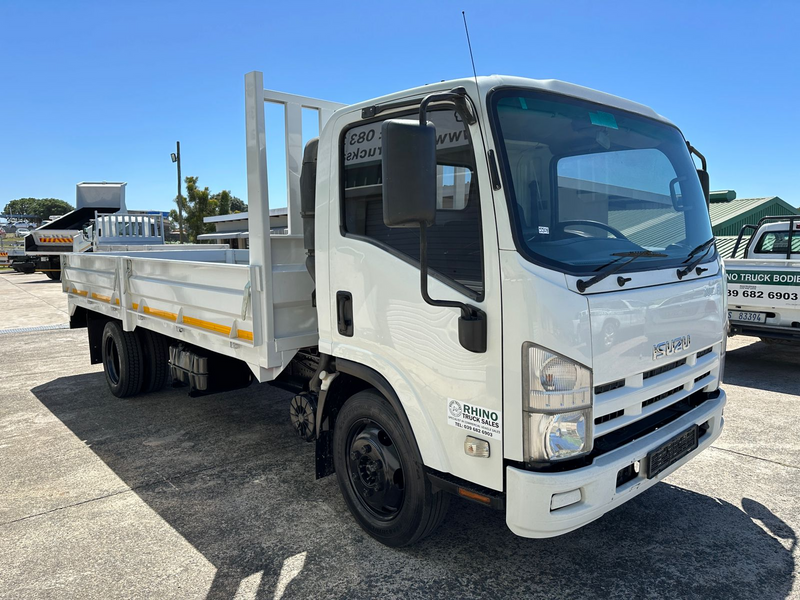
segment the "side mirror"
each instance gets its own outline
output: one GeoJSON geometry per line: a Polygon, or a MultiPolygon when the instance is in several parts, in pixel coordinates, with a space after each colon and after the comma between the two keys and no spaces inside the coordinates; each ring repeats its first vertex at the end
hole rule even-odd
{"type": "Polygon", "coordinates": [[[697,169],[697,173],[704,195],[707,205],[710,205],[710,184],[709,175],[707,171],[703,169],[697,169]]]}
{"type": "Polygon", "coordinates": [[[382,186],[384,224],[388,227],[418,227],[421,223],[431,225],[435,222],[436,206],[436,131],[434,125],[428,122],[424,126],[415,120],[391,119],[383,122],[381,130],[382,186]]]}

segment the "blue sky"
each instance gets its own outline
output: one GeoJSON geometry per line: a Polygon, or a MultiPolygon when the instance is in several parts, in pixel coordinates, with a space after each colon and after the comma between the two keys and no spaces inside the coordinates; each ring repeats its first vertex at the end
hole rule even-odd
{"type": "MultiPolygon", "coordinates": [[[[460,11],[467,10],[478,72],[562,79],[642,102],[673,120],[708,158],[712,189],[734,188],[740,197],[778,195],[797,207],[800,203],[797,174],[800,163],[800,4],[793,2],[499,2],[284,2],[57,2],[0,0],[0,208],[16,197],[58,197],[74,203],[75,182],[96,180],[127,181],[128,207],[168,210],[176,193],[176,171],[168,155],[181,140],[183,175],[195,175],[213,191],[228,189],[246,201],[243,77],[250,70],[263,70],[266,88],[350,103],[432,81],[471,74],[460,11]]],[[[273,207],[284,203],[277,165],[271,182],[273,207]]],[[[276,113],[268,113],[268,127],[281,128],[276,113]]]]}

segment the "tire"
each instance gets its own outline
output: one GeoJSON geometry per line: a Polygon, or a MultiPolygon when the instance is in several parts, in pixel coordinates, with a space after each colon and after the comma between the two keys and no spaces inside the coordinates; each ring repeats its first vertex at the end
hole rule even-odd
{"type": "Polygon", "coordinates": [[[143,372],[141,393],[148,393],[158,391],[164,388],[168,381],[170,372],[169,365],[169,346],[167,338],[157,333],[141,328],[137,328],[136,332],[142,352],[142,358],[143,372]]]}
{"type": "Polygon", "coordinates": [[[46,271],[45,273],[48,278],[55,281],[59,281],[61,278],[61,271],[59,270],[57,271],[46,271]]]}
{"type": "Polygon", "coordinates": [[[138,338],[134,332],[125,332],[118,321],[109,321],[104,327],[101,346],[104,371],[110,391],[116,397],[123,398],[135,395],[141,390],[143,381],[143,365],[141,345],[138,338]]]}
{"type": "Polygon", "coordinates": [[[335,470],[340,490],[349,509],[359,524],[370,536],[389,547],[400,547],[414,544],[432,533],[443,519],[449,506],[450,496],[442,491],[434,493],[424,470],[420,454],[412,435],[404,427],[388,401],[374,390],[361,391],[346,401],[337,418],[334,427],[333,454],[335,470]]]}

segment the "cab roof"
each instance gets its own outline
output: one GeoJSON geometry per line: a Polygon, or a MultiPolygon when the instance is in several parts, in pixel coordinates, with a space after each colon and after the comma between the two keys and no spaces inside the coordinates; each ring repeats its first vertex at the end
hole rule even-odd
{"type": "MultiPolygon", "coordinates": [[[[502,75],[478,76],[477,85],[482,98],[494,89],[508,87],[540,90],[581,99],[638,114],[670,125],[674,125],[671,121],[656,112],[648,106],[590,88],[553,79],[534,79],[502,75]]],[[[350,106],[348,109],[362,109],[370,106],[395,102],[401,100],[443,91],[462,86],[470,93],[474,93],[476,88],[476,78],[461,78],[428,84],[376,98],[350,106]]]]}

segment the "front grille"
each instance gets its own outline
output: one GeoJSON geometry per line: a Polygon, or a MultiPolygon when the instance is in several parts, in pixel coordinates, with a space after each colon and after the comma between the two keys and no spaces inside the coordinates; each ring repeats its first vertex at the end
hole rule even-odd
{"type": "Polygon", "coordinates": [[[712,373],[709,371],[695,378],[694,381],[696,383],[703,379],[704,378],[710,375],[712,373]]]}
{"type": "Polygon", "coordinates": [[[624,415],[624,410],[619,410],[614,412],[613,412],[603,416],[595,418],[594,423],[595,425],[599,425],[606,422],[613,420],[624,415]]]}
{"type": "Polygon", "coordinates": [[[623,387],[624,387],[625,383],[625,379],[621,379],[616,381],[596,386],[595,385],[594,391],[595,395],[597,395],[623,387]]]}
{"type": "Polygon", "coordinates": [[[650,378],[672,370],[684,365],[686,362],[685,358],[678,361],[647,371],[643,375],[643,379],[646,380],[650,378]]]}
{"type": "Polygon", "coordinates": [[[650,414],[663,412],[672,405],[680,405],[688,394],[697,389],[706,385],[714,371],[718,358],[716,354],[711,354],[704,348],[695,354],[687,355],[657,366],[649,363],[650,370],[606,383],[594,387],[595,412],[593,421],[595,441],[620,429],[626,429],[638,421],[649,419],[650,414]],[[696,361],[697,354],[707,355],[704,359],[696,361]]]}
{"type": "Polygon", "coordinates": [[[638,439],[666,425],[700,405],[710,398],[718,398],[718,393],[695,392],[673,404],[644,417],[619,429],[610,432],[595,439],[594,444],[594,449],[589,456],[589,460],[638,439]]]}
{"type": "Polygon", "coordinates": [[[709,347],[697,353],[697,358],[700,358],[712,352],[713,347],[709,347]]]}
{"type": "Polygon", "coordinates": [[[677,387],[642,402],[642,408],[644,408],[666,398],[679,392],[684,389],[682,385],[677,387]]]}

